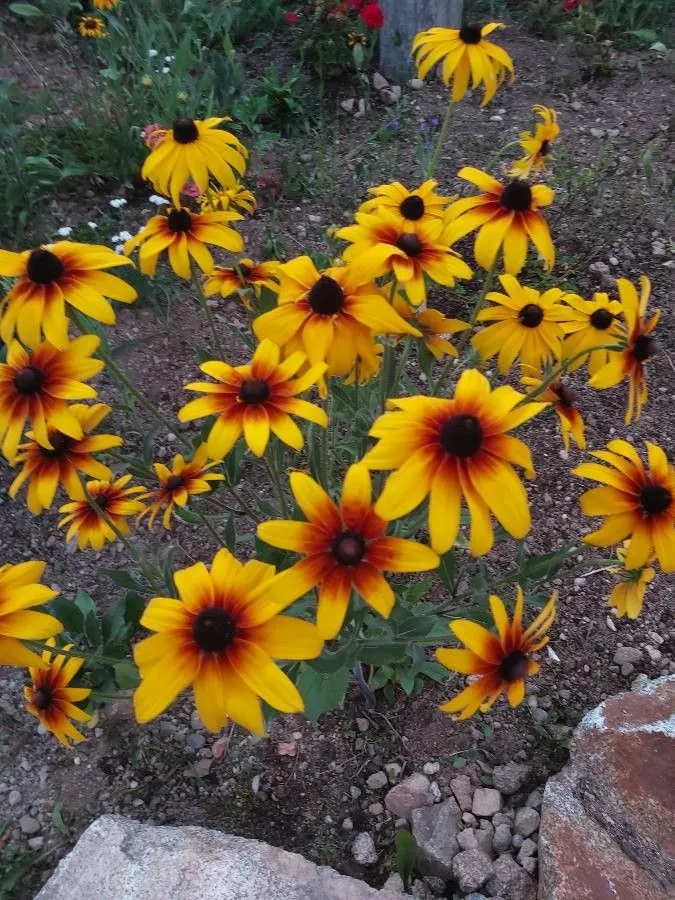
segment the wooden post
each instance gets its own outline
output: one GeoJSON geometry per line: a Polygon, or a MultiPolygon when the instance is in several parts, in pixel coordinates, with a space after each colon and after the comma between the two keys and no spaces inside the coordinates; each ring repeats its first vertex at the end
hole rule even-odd
{"type": "Polygon", "coordinates": [[[411,44],[416,33],[436,26],[457,28],[461,26],[463,0],[378,0],[384,12],[384,24],[379,34],[380,58],[380,72],[392,81],[402,83],[414,76],[414,65],[411,55],[411,44]]]}

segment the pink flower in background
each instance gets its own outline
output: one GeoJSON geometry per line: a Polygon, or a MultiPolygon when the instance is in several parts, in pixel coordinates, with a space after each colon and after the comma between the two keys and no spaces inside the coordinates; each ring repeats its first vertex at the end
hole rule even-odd
{"type": "Polygon", "coordinates": [[[284,14],[284,18],[287,23],[291,25],[297,24],[298,18],[298,14],[290,11],[284,14]]]}
{"type": "Polygon", "coordinates": [[[359,15],[366,27],[370,29],[378,29],[382,27],[384,23],[384,16],[381,8],[377,2],[370,2],[362,6],[359,12],[359,15]]]}
{"type": "Polygon", "coordinates": [[[162,141],[166,134],[165,129],[160,124],[154,123],[150,123],[141,131],[141,136],[147,147],[152,150],[162,141]]]}
{"type": "Polygon", "coordinates": [[[191,181],[187,181],[183,186],[180,192],[185,196],[189,198],[196,198],[200,196],[201,192],[199,188],[195,183],[191,181]]]}

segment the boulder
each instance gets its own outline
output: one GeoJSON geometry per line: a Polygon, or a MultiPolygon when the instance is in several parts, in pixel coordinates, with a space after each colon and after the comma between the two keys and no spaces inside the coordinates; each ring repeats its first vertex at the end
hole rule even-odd
{"type": "Polygon", "coordinates": [[[452,860],[459,851],[457,836],[463,829],[460,810],[454,799],[450,799],[430,807],[424,807],[412,810],[411,816],[413,836],[417,845],[419,854],[419,868],[422,873],[442,878],[448,880],[452,873],[452,860]]]}
{"type": "Polygon", "coordinates": [[[669,676],[640,685],[636,691],[613,696],[585,716],[575,733],[570,750],[570,762],[560,774],[548,781],[543,798],[539,839],[539,900],[662,900],[675,894],[675,675],[669,676]]]}
{"type": "Polygon", "coordinates": [[[145,825],[117,816],[102,816],[89,826],[37,896],[36,900],[118,900],[125,897],[137,900],[257,900],[264,896],[280,900],[406,900],[398,891],[378,891],[355,879],[341,875],[327,867],[320,867],[298,855],[261,842],[198,827],[177,827],[145,825]]]}

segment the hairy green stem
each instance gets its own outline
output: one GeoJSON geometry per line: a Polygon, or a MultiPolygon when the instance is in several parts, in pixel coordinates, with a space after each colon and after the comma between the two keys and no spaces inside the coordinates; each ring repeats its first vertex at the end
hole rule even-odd
{"type": "Polygon", "coordinates": [[[433,177],[439,160],[442,147],[447,137],[454,112],[456,104],[450,99],[448,103],[443,121],[434,152],[425,178],[429,179],[433,177]]]}
{"type": "Polygon", "coordinates": [[[224,349],[218,332],[213,314],[209,306],[198,274],[193,267],[191,270],[192,277],[192,281],[196,289],[198,300],[204,312],[209,327],[211,332],[214,344],[214,350],[220,360],[224,359],[224,349]]]}

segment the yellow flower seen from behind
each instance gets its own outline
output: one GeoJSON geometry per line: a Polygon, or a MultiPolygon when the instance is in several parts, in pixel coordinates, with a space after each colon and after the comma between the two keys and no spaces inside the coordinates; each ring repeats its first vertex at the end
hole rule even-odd
{"type": "Polygon", "coordinates": [[[187,462],[181,454],[175,455],[171,468],[157,462],[153,467],[159,483],[159,488],[139,495],[137,499],[141,501],[153,501],[139,516],[139,520],[149,514],[148,527],[152,528],[158,512],[164,510],[162,522],[165,529],[169,529],[172,514],[176,507],[183,508],[187,505],[191,496],[205,493],[212,490],[210,482],[224,480],[224,474],[209,471],[218,462],[208,462],[207,444],[202,444],[195,450],[192,460],[187,462]]]}
{"type": "Polygon", "coordinates": [[[519,140],[525,156],[513,164],[512,175],[518,178],[526,178],[533,172],[539,172],[545,169],[552,158],[551,149],[552,145],[560,133],[560,128],[557,122],[557,111],[537,103],[532,110],[543,120],[535,125],[534,132],[524,131],[520,133],[519,140]]]}
{"type": "Polygon", "coordinates": [[[642,611],[644,600],[648,585],[653,581],[656,573],[654,568],[648,565],[633,569],[627,569],[625,565],[627,546],[627,542],[621,547],[617,548],[616,554],[620,564],[608,570],[620,580],[612,588],[608,600],[608,604],[619,618],[626,616],[630,619],[636,619],[642,611]]]}

